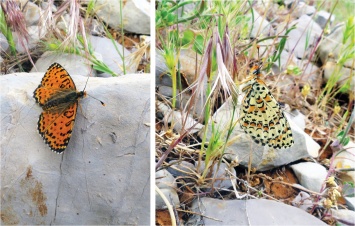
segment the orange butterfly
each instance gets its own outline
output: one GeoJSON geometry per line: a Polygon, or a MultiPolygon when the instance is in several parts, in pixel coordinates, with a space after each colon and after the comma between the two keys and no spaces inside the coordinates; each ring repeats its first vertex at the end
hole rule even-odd
{"type": "Polygon", "coordinates": [[[69,142],[74,126],[78,103],[79,98],[83,98],[87,95],[85,91],[77,91],[74,83],[68,72],[58,63],[53,63],[47,70],[40,84],[34,92],[34,97],[37,103],[42,107],[43,111],[40,116],[38,122],[38,131],[43,138],[46,144],[48,144],[51,150],[59,154],[65,150],[69,142]]]}

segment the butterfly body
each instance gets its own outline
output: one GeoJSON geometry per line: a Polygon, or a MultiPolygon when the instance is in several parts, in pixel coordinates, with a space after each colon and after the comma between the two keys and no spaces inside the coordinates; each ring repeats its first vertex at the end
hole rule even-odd
{"type": "Polygon", "coordinates": [[[260,69],[257,65],[254,69],[253,75],[247,78],[247,81],[241,91],[246,93],[242,103],[241,126],[245,132],[251,136],[254,141],[258,144],[275,148],[284,148],[291,147],[294,142],[289,124],[280,106],[265,84],[260,78],[260,69]]]}
{"type": "Polygon", "coordinates": [[[63,92],[60,94],[49,100],[43,106],[42,104],[42,109],[45,111],[57,111],[64,108],[69,104],[67,103],[72,103],[78,101],[79,98],[83,98],[86,96],[86,92],[82,91],[78,91],[80,92],[69,90],[71,91],[63,92]]]}
{"type": "Polygon", "coordinates": [[[85,97],[86,93],[85,91],[77,91],[74,83],[68,72],[63,67],[57,63],[53,63],[48,69],[39,85],[34,92],[34,98],[43,110],[39,118],[37,127],[40,134],[51,149],[53,151],[57,153],[62,153],[66,148],[69,142],[74,126],[78,103],[79,99],[85,97]]]}

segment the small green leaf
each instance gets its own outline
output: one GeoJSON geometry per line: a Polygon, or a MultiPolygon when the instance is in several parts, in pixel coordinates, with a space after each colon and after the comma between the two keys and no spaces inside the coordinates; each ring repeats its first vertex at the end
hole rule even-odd
{"type": "Polygon", "coordinates": [[[204,44],[204,40],[203,36],[199,35],[197,35],[195,39],[193,50],[202,55],[203,46],[204,44]]]}
{"type": "Polygon", "coordinates": [[[184,32],[183,35],[182,39],[181,40],[181,44],[182,46],[186,46],[190,44],[194,41],[194,32],[190,31],[192,30],[188,30],[184,32]]]}

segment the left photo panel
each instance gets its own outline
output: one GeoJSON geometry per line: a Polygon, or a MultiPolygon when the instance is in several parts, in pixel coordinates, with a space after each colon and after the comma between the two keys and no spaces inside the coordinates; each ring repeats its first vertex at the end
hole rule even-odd
{"type": "Polygon", "coordinates": [[[144,0],[136,1],[103,0],[99,1],[57,0],[23,1],[6,0],[1,2],[0,13],[0,91],[1,135],[0,147],[1,151],[1,223],[7,225],[14,224],[107,225],[150,225],[150,220],[150,117],[151,107],[150,89],[152,77],[150,73],[150,28],[152,2],[144,0]]]}

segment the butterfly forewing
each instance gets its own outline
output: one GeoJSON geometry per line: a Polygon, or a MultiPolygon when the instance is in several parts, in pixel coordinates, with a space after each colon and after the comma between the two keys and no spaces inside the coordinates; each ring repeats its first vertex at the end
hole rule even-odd
{"type": "Polygon", "coordinates": [[[59,93],[71,90],[72,91],[76,91],[76,87],[72,79],[69,74],[62,66],[57,63],[53,63],[47,70],[40,84],[34,92],[34,97],[36,100],[36,102],[40,104],[40,106],[44,105],[44,103],[48,102],[48,100],[59,94],[59,93]]]}

